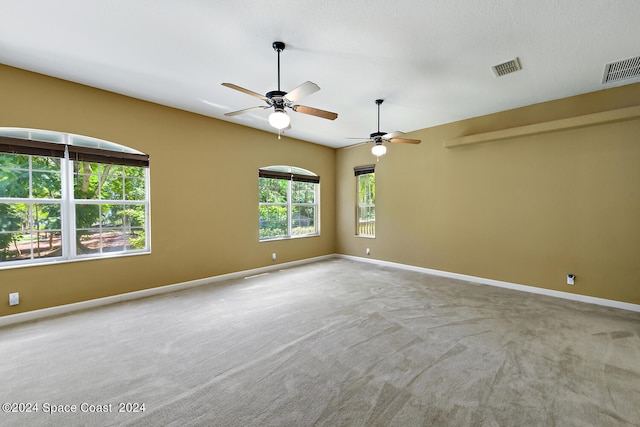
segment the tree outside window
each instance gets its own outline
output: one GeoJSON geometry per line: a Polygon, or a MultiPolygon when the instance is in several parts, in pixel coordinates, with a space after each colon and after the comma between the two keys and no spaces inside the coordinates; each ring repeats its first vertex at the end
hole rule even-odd
{"type": "Polygon", "coordinates": [[[259,240],[267,240],[318,235],[319,231],[318,223],[319,205],[319,177],[306,170],[289,166],[272,166],[259,169],[258,187],[259,193],[259,218],[258,229],[259,240]]]}
{"type": "Polygon", "coordinates": [[[375,184],[375,172],[356,174],[357,192],[357,212],[356,235],[366,237],[375,237],[375,201],[376,197],[375,184]]]}

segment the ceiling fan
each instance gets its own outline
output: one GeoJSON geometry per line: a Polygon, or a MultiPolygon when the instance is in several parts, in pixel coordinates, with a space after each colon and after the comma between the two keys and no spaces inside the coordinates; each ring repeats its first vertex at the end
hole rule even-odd
{"type": "Polygon", "coordinates": [[[382,99],[378,99],[374,101],[378,107],[378,128],[377,132],[371,133],[369,137],[369,140],[356,145],[372,142],[376,143],[372,148],[372,153],[378,157],[382,156],[386,154],[387,149],[383,142],[405,143],[412,144],[420,144],[421,140],[402,138],[397,137],[404,134],[402,131],[396,131],[388,133],[380,131],[380,106],[384,100],[382,99]]]}
{"type": "Polygon", "coordinates": [[[270,114],[269,119],[270,125],[277,129],[280,136],[280,131],[290,127],[290,118],[286,112],[285,107],[297,112],[331,120],[335,120],[339,114],[323,110],[302,105],[294,104],[299,100],[307,96],[320,90],[319,86],[312,82],[308,81],[298,86],[289,92],[281,91],[280,84],[280,54],[285,48],[285,43],[280,41],[276,41],[271,44],[278,56],[278,89],[273,91],[268,92],[264,95],[254,92],[231,83],[223,83],[221,85],[237,90],[265,101],[266,105],[252,107],[232,112],[225,113],[225,116],[234,116],[256,110],[271,108],[275,110],[270,114]]]}

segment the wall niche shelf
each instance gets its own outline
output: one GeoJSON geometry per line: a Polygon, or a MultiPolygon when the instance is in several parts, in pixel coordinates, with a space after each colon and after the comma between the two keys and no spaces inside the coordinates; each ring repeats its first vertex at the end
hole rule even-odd
{"type": "Polygon", "coordinates": [[[509,138],[513,138],[579,128],[623,121],[632,120],[640,118],[640,106],[635,106],[584,115],[511,128],[466,136],[445,140],[443,145],[447,148],[453,148],[468,145],[496,141],[509,138]]]}

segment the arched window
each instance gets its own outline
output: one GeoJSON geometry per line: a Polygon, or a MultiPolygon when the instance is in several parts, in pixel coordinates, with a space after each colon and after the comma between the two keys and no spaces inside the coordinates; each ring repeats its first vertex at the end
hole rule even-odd
{"type": "Polygon", "coordinates": [[[292,166],[267,166],[259,169],[258,178],[259,200],[259,215],[258,234],[261,241],[268,240],[319,235],[319,189],[320,177],[312,172],[292,166]]]}
{"type": "Polygon", "coordinates": [[[50,131],[16,128],[0,128],[0,268],[28,264],[150,252],[149,195],[149,157],[142,152],[111,142],[85,136],[50,131]]]}

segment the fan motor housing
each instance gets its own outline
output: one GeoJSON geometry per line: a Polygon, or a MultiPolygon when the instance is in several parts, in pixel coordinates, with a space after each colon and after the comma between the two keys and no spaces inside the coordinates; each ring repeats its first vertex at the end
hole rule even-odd
{"type": "Polygon", "coordinates": [[[279,97],[284,97],[287,93],[287,92],[277,90],[273,91],[267,92],[265,96],[270,99],[276,98],[279,97]]]}
{"type": "Polygon", "coordinates": [[[288,93],[287,92],[276,90],[277,91],[272,91],[268,92],[265,96],[269,99],[269,103],[274,106],[278,108],[284,108],[285,104],[284,96],[288,93]]]}

